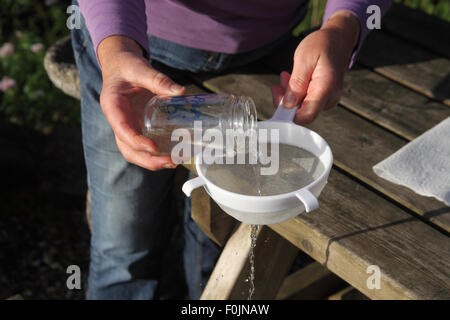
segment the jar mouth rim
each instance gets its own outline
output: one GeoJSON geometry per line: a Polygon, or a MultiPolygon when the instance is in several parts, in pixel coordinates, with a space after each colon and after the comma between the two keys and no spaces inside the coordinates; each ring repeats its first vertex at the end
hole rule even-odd
{"type": "Polygon", "coordinates": [[[232,120],[231,127],[234,129],[239,129],[238,124],[240,123],[236,119],[238,116],[239,112],[241,112],[244,121],[240,124],[244,127],[239,128],[245,131],[255,129],[256,131],[257,121],[257,111],[256,106],[252,98],[248,96],[233,96],[233,104],[231,122],[232,120]]]}

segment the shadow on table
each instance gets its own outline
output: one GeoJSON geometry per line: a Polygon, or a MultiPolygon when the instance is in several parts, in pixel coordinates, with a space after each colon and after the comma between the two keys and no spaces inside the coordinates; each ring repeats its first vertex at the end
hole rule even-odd
{"type": "MultiPolygon", "coordinates": [[[[405,223],[413,222],[418,220],[416,217],[412,216],[411,217],[403,219],[393,222],[385,224],[356,231],[346,234],[341,236],[333,237],[328,241],[327,246],[325,252],[325,257],[324,266],[328,267],[327,266],[330,250],[330,246],[335,242],[355,236],[366,233],[374,231],[381,229],[385,229],[391,227],[405,223]]],[[[422,215],[428,220],[435,217],[440,216],[444,214],[450,214],[450,207],[443,207],[438,209],[427,212],[422,215]]],[[[449,233],[444,230],[439,230],[447,235],[449,233]]]]}
{"type": "Polygon", "coordinates": [[[409,217],[409,218],[402,219],[394,222],[385,224],[378,226],[356,231],[340,236],[331,238],[328,242],[325,252],[325,257],[324,266],[327,267],[329,257],[330,247],[332,243],[355,236],[373,231],[387,228],[401,224],[416,221],[417,219],[413,217],[409,217]]]}
{"type": "Polygon", "coordinates": [[[432,218],[446,214],[449,214],[450,216],[450,207],[444,207],[437,209],[426,212],[422,216],[428,220],[432,218]]]}

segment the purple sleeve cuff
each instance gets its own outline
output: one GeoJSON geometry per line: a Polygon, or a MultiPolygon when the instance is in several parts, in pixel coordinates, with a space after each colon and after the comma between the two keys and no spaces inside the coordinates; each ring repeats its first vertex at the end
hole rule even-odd
{"type": "Polygon", "coordinates": [[[87,27],[92,39],[94,48],[96,53],[100,42],[107,37],[114,35],[124,35],[133,39],[149,54],[149,47],[147,33],[147,27],[145,9],[145,4],[144,0],[123,1],[119,0],[78,0],[81,11],[85,19],[87,27]]]}
{"type": "Polygon", "coordinates": [[[381,17],[385,14],[389,8],[393,0],[328,0],[327,3],[323,19],[323,24],[325,24],[332,15],[338,11],[344,10],[349,12],[355,15],[359,19],[360,23],[360,34],[358,43],[352,55],[349,65],[349,69],[352,67],[361,48],[364,40],[370,31],[367,27],[367,19],[371,14],[367,14],[367,8],[371,5],[376,5],[380,7],[381,11],[381,17]]]}

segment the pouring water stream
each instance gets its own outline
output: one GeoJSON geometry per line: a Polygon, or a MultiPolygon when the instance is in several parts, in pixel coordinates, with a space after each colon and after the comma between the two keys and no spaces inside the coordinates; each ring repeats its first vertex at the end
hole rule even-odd
{"type": "MultiPolygon", "coordinates": [[[[249,254],[250,274],[247,280],[249,283],[249,287],[248,300],[252,300],[253,295],[255,290],[254,280],[255,276],[255,259],[254,250],[256,246],[257,238],[258,233],[260,225],[251,225],[250,242],[251,240],[249,254]]],[[[292,122],[294,118],[299,105],[293,108],[289,109],[284,107],[281,99],[280,103],[271,119],[266,121],[285,121],[292,122]]],[[[260,197],[261,195],[261,190],[260,175],[257,173],[260,168],[258,161],[257,164],[252,167],[255,177],[257,185],[257,190],[260,197]]],[[[260,153],[260,151],[257,152],[260,153]]],[[[259,159],[259,153],[258,156],[259,159]]]]}

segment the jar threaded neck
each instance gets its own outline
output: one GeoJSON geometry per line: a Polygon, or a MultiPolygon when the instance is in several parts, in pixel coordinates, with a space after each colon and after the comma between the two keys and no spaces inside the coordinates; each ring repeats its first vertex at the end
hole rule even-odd
{"type": "Polygon", "coordinates": [[[229,123],[228,128],[234,130],[243,130],[244,133],[253,131],[257,129],[257,113],[255,104],[252,98],[245,96],[233,96],[232,101],[231,115],[229,119],[229,123]]]}

